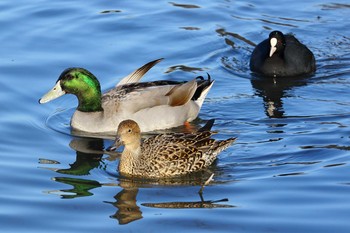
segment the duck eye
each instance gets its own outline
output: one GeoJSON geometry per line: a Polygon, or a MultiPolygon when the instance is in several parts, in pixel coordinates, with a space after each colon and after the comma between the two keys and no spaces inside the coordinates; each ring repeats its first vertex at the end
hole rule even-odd
{"type": "Polygon", "coordinates": [[[73,79],[73,75],[69,73],[67,75],[66,73],[66,78],[69,79],[73,79]]]}
{"type": "Polygon", "coordinates": [[[130,129],[128,129],[129,134],[131,132],[133,131],[130,129]]]}

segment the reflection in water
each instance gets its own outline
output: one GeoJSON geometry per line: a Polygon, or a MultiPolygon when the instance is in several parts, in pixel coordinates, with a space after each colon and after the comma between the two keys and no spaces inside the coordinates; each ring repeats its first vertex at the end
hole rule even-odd
{"type": "Polygon", "coordinates": [[[138,193],[138,188],[126,188],[124,189],[114,196],[115,202],[106,202],[104,203],[109,203],[116,207],[117,209],[116,213],[110,216],[110,217],[118,220],[119,224],[127,224],[131,222],[142,218],[142,213],[139,206],[137,206],[137,202],[136,197],[138,193]]]}
{"type": "Polygon", "coordinates": [[[103,152],[104,147],[104,143],[103,139],[97,138],[76,138],[72,140],[71,141],[69,145],[69,146],[77,152],[77,154],[79,153],[87,155],[95,155],[99,156],[103,155],[104,151],[103,152]]]}
{"type": "Polygon", "coordinates": [[[216,204],[219,202],[227,202],[228,200],[227,198],[213,201],[209,200],[210,201],[205,201],[202,195],[200,194],[201,201],[191,202],[173,202],[153,203],[142,203],[141,205],[148,207],[159,208],[171,208],[175,209],[192,208],[231,208],[236,207],[236,206],[225,204],[216,204]]]}
{"type": "Polygon", "coordinates": [[[89,175],[91,170],[98,167],[100,164],[101,159],[102,155],[95,155],[91,156],[90,153],[87,157],[87,153],[77,152],[76,159],[76,161],[72,164],[70,164],[70,167],[65,169],[57,169],[56,172],[63,174],[76,175],[78,176],[89,175]]]}
{"type": "MultiPolygon", "coordinates": [[[[76,149],[76,158],[75,162],[69,165],[69,168],[61,169],[51,169],[58,173],[67,175],[82,176],[89,175],[90,171],[100,166],[101,160],[103,153],[104,144],[102,139],[79,138],[81,139],[73,139],[70,144],[72,148],[76,149]]],[[[49,193],[53,193],[58,194],[64,199],[80,197],[89,196],[93,195],[89,190],[102,186],[98,181],[77,178],[65,177],[55,177],[51,179],[57,182],[68,184],[74,187],[70,189],[46,191],[49,193]]],[[[45,160],[44,158],[39,161],[45,160]]],[[[56,163],[49,163],[52,164],[58,164],[56,163]]]]}
{"type": "Polygon", "coordinates": [[[92,189],[99,187],[102,185],[98,182],[93,180],[80,179],[67,177],[53,177],[52,180],[73,186],[73,188],[69,189],[48,191],[47,193],[55,194],[59,194],[63,199],[70,199],[80,197],[92,196],[94,194],[90,192],[88,192],[92,189]]]}
{"type": "Polygon", "coordinates": [[[267,78],[268,77],[261,78],[253,77],[251,80],[251,84],[255,90],[255,94],[263,98],[265,110],[266,115],[271,118],[280,118],[284,117],[285,113],[283,106],[283,101],[282,99],[288,96],[288,92],[292,89],[297,86],[302,86],[307,84],[306,78],[281,78],[283,79],[267,78]]]}
{"type": "MultiPolygon", "coordinates": [[[[142,218],[142,212],[137,204],[137,196],[139,189],[135,187],[128,187],[121,190],[118,194],[114,196],[115,202],[104,202],[111,204],[117,208],[117,211],[112,215],[110,217],[118,220],[119,224],[127,224],[133,221],[138,220],[142,218]]],[[[174,202],[152,203],[142,203],[141,205],[146,207],[161,208],[171,208],[175,209],[194,208],[232,208],[236,206],[225,204],[216,204],[219,202],[224,202],[229,200],[227,198],[219,200],[211,201],[212,200],[206,201],[204,200],[201,194],[200,195],[201,201],[181,202],[174,202]]]]}
{"type": "Polygon", "coordinates": [[[72,164],[70,164],[70,168],[56,170],[56,172],[63,174],[77,175],[80,176],[85,175],[89,175],[91,170],[98,167],[100,164],[103,153],[104,144],[102,139],[87,139],[83,138],[81,139],[74,139],[70,144],[71,147],[75,147],[83,151],[76,151],[76,161],[72,164]],[[97,153],[90,153],[95,151],[97,153]]]}
{"type": "Polygon", "coordinates": [[[313,145],[307,146],[300,146],[301,149],[313,149],[317,148],[326,149],[336,149],[350,151],[350,146],[344,146],[338,145],[332,144],[334,145],[327,145],[317,146],[313,145]]]}
{"type": "MultiPolygon", "coordinates": [[[[110,217],[118,220],[119,224],[127,224],[133,221],[138,220],[142,218],[142,212],[137,204],[137,195],[139,190],[140,189],[136,187],[134,182],[131,179],[129,182],[123,181],[120,184],[123,188],[118,194],[114,196],[115,202],[104,202],[111,204],[117,208],[117,211],[112,215],[110,217]]],[[[226,198],[222,199],[213,201],[205,201],[202,195],[203,194],[199,194],[201,201],[179,202],[174,202],[152,203],[141,203],[142,206],[157,208],[171,208],[176,209],[183,208],[231,208],[236,206],[225,204],[216,204],[219,202],[224,202],[229,200],[226,198]]]]}
{"type": "Polygon", "coordinates": [[[39,159],[39,163],[42,164],[61,164],[57,161],[48,159],[40,158],[39,159]]]}

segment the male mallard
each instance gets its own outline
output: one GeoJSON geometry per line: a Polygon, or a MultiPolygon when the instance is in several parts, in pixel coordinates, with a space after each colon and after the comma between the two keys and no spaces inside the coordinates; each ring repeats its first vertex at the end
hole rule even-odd
{"type": "Polygon", "coordinates": [[[149,178],[163,178],[184,175],[207,168],[216,158],[218,154],[232,144],[237,138],[231,138],[221,141],[217,141],[211,137],[215,132],[206,129],[191,133],[176,133],[160,134],[153,136],[141,141],[141,132],[140,128],[136,122],[132,120],[125,120],[120,123],[118,127],[116,140],[114,144],[106,150],[114,150],[123,145],[125,146],[120,158],[119,171],[122,175],[149,178]]]}
{"type": "Polygon", "coordinates": [[[210,80],[210,76],[207,80],[199,79],[195,79],[189,82],[160,81],[137,83],[145,73],[163,59],[159,59],[148,63],[135,71],[123,79],[112,89],[102,95],[99,81],[94,75],[85,69],[81,68],[69,68],[62,72],[55,85],[52,89],[39,100],[39,103],[45,103],[57,98],[65,94],[73,94],[77,96],[79,104],[71,120],[71,126],[73,129],[90,133],[109,133],[114,132],[120,122],[126,119],[132,119],[138,122],[143,132],[169,128],[178,126],[188,121],[194,120],[197,116],[205,98],[214,82],[210,80]]]}

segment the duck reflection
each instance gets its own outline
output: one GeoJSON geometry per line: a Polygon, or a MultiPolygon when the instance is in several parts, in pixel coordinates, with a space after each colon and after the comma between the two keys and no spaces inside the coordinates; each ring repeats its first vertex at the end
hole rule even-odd
{"type": "MultiPolygon", "coordinates": [[[[82,176],[90,175],[90,171],[102,165],[101,164],[103,154],[104,143],[102,139],[82,138],[79,138],[71,140],[70,147],[76,151],[76,158],[74,163],[69,164],[69,168],[59,169],[49,169],[61,174],[67,175],[82,176]]],[[[89,196],[94,195],[89,191],[102,186],[98,181],[92,180],[76,178],[68,177],[53,177],[52,180],[72,186],[74,187],[70,189],[59,190],[55,190],[47,191],[47,193],[57,193],[64,199],[70,199],[80,197],[89,196]]]]}
{"type": "Polygon", "coordinates": [[[175,209],[194,208],[229,208],[236,207],[236,206],[225,204],[218,204],[216,203],[222,202],[226,202],[229,200],[226,198],[212,201],[212,200],[205,201],[202,194],[200,192],[199,196],[201,201],[181,202],[173,202],[153,203],[142,203],[141,205],[149,207],[158,208],[170,208],[175,209]]]}
{"type": "MultiPolygon", "coordinates": [[[[116,207],[117,211],[109,217],[116,219],[120,225],[129,223],[143,218],[141,209],[137,204],[137,195],[139,191],[138,185],[137,185],[132,181],[128,182],[124,181],[120,183],[120,186],[124,187],[119,193],[114,196],[115,202],[104,202],[111,204],[116,207]]],[[[236,206],[225,204],[217,204],[220,202],[224,202],[229,200],[226,198],[219,200],[212,201],[210,200],[204,200],[203,195],[199,192],[200,201],[178,202],[169,202],[141,203],[141,205],[146,207],[161,208],[171,208],[175,209],[194,208],[231,208],[236,206]]]]}
{"type": "Polygon", "coordinates": [[[102,139],[82,138],[79,138],[71,140],[70,147],[76,151],[76,159],[74,163],[69,165],[71,166],[66,169],[57,169],[56,172],[63,174],[75,175],[80,176],[85,175],[89,175],[91,170],[100,166],[101,161],[103,154],[104,143],[102,139]]]}
{"type": "Polygon", "coordinates": [[[305,77],[295,78],[297,77],[285,78],[279,78],[256,77],[252,77],[251,82],[252,86],[255,90],[255,95],[262,97],[265,111],[265,114],[270,118],[284,118],[285,112],[283,105],[283,98],[288,97],[288,93],[295,87],[307,85],[307,80],[305,77]]]}
{"type": "MultiPolygon", "coordinates": [[[[137,202],[137,196],[140,188],[149,188],[158,185],[171,186],[192,185],[203,185],[214,169],[215,163],[207,170],[175,179],[146,180],[132,179],[121,177],[118,178],[119,183],[115,184],[111,183],[104,184],[94,180],[80,178],[80,177],[89,175],[91,170],[99,167],[104,166],[104,159],[114,160],[120,155],[113,152],[109,153],[109,158],[102,157],[107,153],[103,150],[104,146],[104,139],[82,138],[72,139],[70,145],[76,152],[76,158],[75,162],[69,165],[69,168],[61,169],[51,169],[60,174],[79,176],[79,178],[69,176],[52,178],[54,181],[72,186],[72,188],[66,189],[48,191],[47,193],[59,194],[62,199],[69,199],[90,196],[94,195],[91,190],[105,186],[118,186],[122,188],[113,198],[116,200],[112,202],[105,201],[104,203],[112,204],[117,209],[115,213],[109,217],[117,220],[119,224],[126,224],[143,218],[141,209],[137,202]]],[[[144,203],[140,204],[145,207],[162,208],[230,208],[235,206],[229,205],[218,204],[218,202],[229,201],[226,198],[214,201],[204,200],[201,193],[199,201],[180,202],[144,203]]],[[[43,159],[45,165],[48,160],[43,159]]],[[[58,164],[51,162],[49,164],[58,164]]]]}
{"type": "Polygon", "coordinates": [[[55,177],[51,180],[73,186],[74,187],[70,189],[56,190],[48,191],[48,193],[59,193],[62,199],[70,199],[80,197],[92,196],[94,194],[89,191],[91,190],[102,186],[99,182],[92,180],[80,179],[76,178],[64,177],[55,177]]]}
{"type": "Polygon", "coordinates": [[[137,199],[136,199],[139,189],[137,188],[124,188],[118,193],[114,196],[115,202],[104,202],[111,204],[116,207],[117,210],[116,213],[110,216],[112,218],[118,220],[119,224],[123,225],[142,218],[142,212],[137,204],[137,199]]]}

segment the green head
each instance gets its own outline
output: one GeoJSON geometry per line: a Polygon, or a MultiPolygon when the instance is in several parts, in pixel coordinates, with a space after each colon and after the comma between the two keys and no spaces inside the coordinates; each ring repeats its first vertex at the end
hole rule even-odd
{"type": "Polygon", "coordinates": [[[51,90],[39,100],[39,103],[45,103],[57,98],[65,94],[72,94],[77,96],[79,104],[77,109],[81,111],[86,112],[102,111],[101,100],[101,91],[100,84],[96,77],[91,73],[85,69],[81,68],[68,68],[62,72],[52,90],[51,90]]]}

